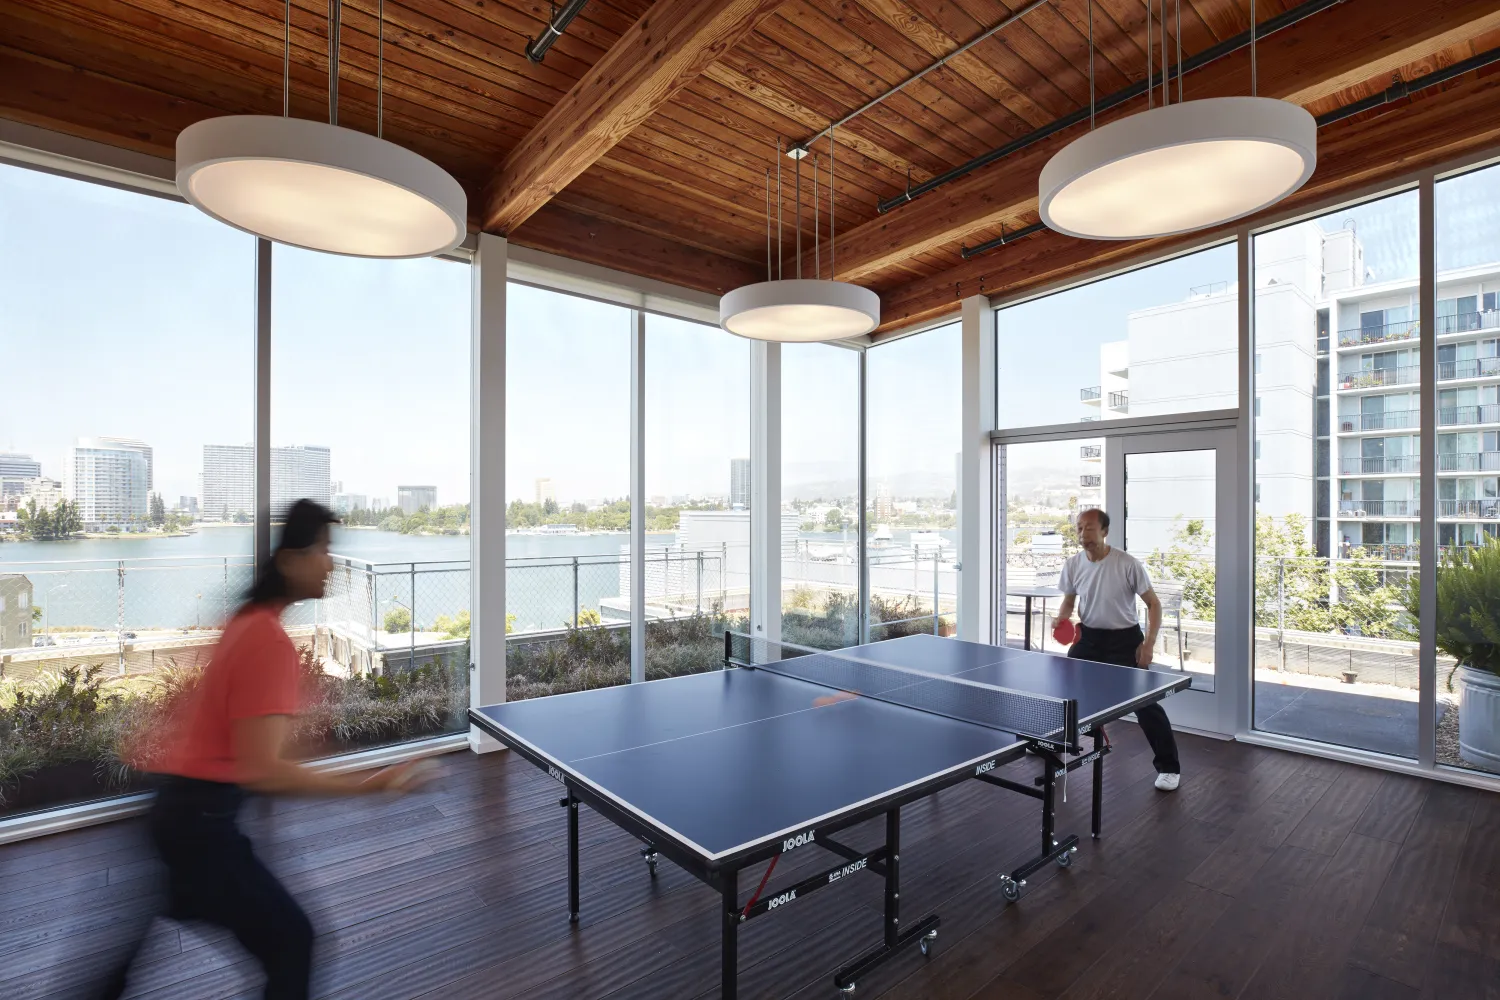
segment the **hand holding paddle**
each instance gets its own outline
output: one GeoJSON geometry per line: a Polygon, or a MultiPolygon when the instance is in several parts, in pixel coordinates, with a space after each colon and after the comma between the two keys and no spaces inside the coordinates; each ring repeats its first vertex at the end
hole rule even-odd
{"type": "Polygon", "coordinates": [[[1069,646],[1075,643],[1079,637],[1078,629],[1071,619],[1060,619],[1055,620],[1052,632],[1053,637],[1060,645],[1069,646]]]}

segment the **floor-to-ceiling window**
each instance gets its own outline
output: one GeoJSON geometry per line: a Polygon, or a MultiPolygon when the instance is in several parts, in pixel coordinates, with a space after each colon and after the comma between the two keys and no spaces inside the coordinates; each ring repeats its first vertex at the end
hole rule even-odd
{"type": "Polygon", "coordinates": [[[506,329],[506,545],[507,697],[512,700],[625,682],[630,678],[630,492],[631,430],[630,395],[634,314],[630,309],[513,282],[508,285],[506,329]]]}
{"type": "MultiPolygon", "coordinates": [[[[283,617],[308,670],[320,678],[311,695],[310,717],[326,717],[338,738],[315,737],[308,753],[353,749],[467,730],[470,605],[469,532],[471,268],[463,263],[438,259],[386,261],[352,258],[278,246],[273,249],[270,493],[273,526],[293,502],[304,497],[331,507],[344,522],[333,529],[334,570],[325,599],[293,605],[283,617]]],[[[206,443],[204,488],[217,496],[233,481],[227,470],[247,468],[248,448],[240,441],[206,443]]]]}
{"type": "Polygon", "coordinates": [[[1410,758],[1418,756],[1418,648],[1402,598],[1419,562],[1420,472],[1418,195],[1411,190],[1255,236],[1254,365],[1255,413],[1254,725],[1262,730],[1410,758]]]}
{"type": "MultiPolygon", "coordinates": [[[[255,240],[178,202],[18,167],[0,167],[0,468],[0,817],[131,791],[161,742],[173,697],[192,684],[224,622],[242,599],[251,577],[251,493],[241,480],[210,510],[203,484],[214,476],[209,446],[250,441],[254,394],[255,240]]],[[[335,370],[326,391],[337,394],[335,370]]]]}
{"type": "Polygon", "coordinates": [[[785,641],[822,648],[838,648],[859,643],[858,480],[859,352],[831,345],[788,344],[781,347],[782,399],[781,497],[783,514],[781,551],[782,635],[785,641]]]}
{"type": "MultiPolygon", "coordinates": [[[[1441,765],[1500,773],[1500,571],[1500,348],[1500,196],[1500,168],[1491,167],[1439,181],[1435,185],[1436,343],[1436,414],[1437,450],[1437,587],[1436,760],[1441,765]]],[[[1406,604],[1417,604],[1408,591],[1406,604]]]]}
{"type": "Polygon", "coordinates": [[[647,313],[644,375],[646,547],[644,557],[646,679],[700,672],[722,665],[724,629],[748,631],[752,489],[750,446],[750,342],[712,326],[647,313]]]}
{"type": "Polygon", "coordinates": [[[961,329],[956,323],[868,349],[866,360],[866,516],[869,569],[869,639],[878,641],[916,632],[952,635],[957,627],[957,497],[961,457],[961,329]]]}

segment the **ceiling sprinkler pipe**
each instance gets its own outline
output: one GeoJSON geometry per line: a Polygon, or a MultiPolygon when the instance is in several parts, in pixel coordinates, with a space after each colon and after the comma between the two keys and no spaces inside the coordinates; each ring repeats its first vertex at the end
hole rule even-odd
{"type": "Polygon", "coordinates": [[[525,55],[531,63],[541,63],[550,48],[557,38],[561,37],[570,23],[582,10],[589,0],[568,0],[560,11],[554,10],[552,19],[537,38],[530,40],[525,47],[525,55]]]}

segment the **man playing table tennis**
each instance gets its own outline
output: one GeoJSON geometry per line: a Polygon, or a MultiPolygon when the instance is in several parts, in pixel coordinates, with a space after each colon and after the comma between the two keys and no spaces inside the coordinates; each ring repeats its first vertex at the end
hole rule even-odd
{"type": "MultiPolygon", "coordinates": [[[[1152,663],[1152,652],[1162,619],[1162,608],[1144,565],[1133,556],[1106,543],[1110,522],[1108,514],[1097,508],[1084,511],[1077,518],[1076,527],[1082,550],[1065,560],[1058,585],[1064,597],[1054,624],[1054,634],[1062,638],[1070,629],[1076,599],[1080,605],[1081,634],[1068,653],[1069,657],[1119,665],[1149,668],[1152,663]],[[1138,624],[1135,603],[1138,596],[1148,609],[1149,632],[1144,636],[1138,624]]],[[[1152,749],[1158,775],[1154,786],[1161,791],[1174,791],[1180,783],[1180,765],[1173,731],[1163,707],[1157,703],[1136,710],[1136,718],[1152,749]]]]}

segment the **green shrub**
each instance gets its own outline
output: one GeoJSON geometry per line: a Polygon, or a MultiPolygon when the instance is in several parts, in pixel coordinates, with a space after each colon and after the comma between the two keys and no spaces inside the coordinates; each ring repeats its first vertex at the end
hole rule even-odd
{"type": "MultiPolygon", "coordinates": [[[[1439,650],[1455,659],[1458,664],[1500,675],[1500,539],[1488,536],[1483,543],[1471,548],[1452,547],[1441,561],[1437,571],[1437,621],[1436,644],[1439,650]]],[[[1413,574],[1403,595],[1406,610],[1412,621],[1419,620],[1420,592],[1419,574],[1413,574]]]]}

